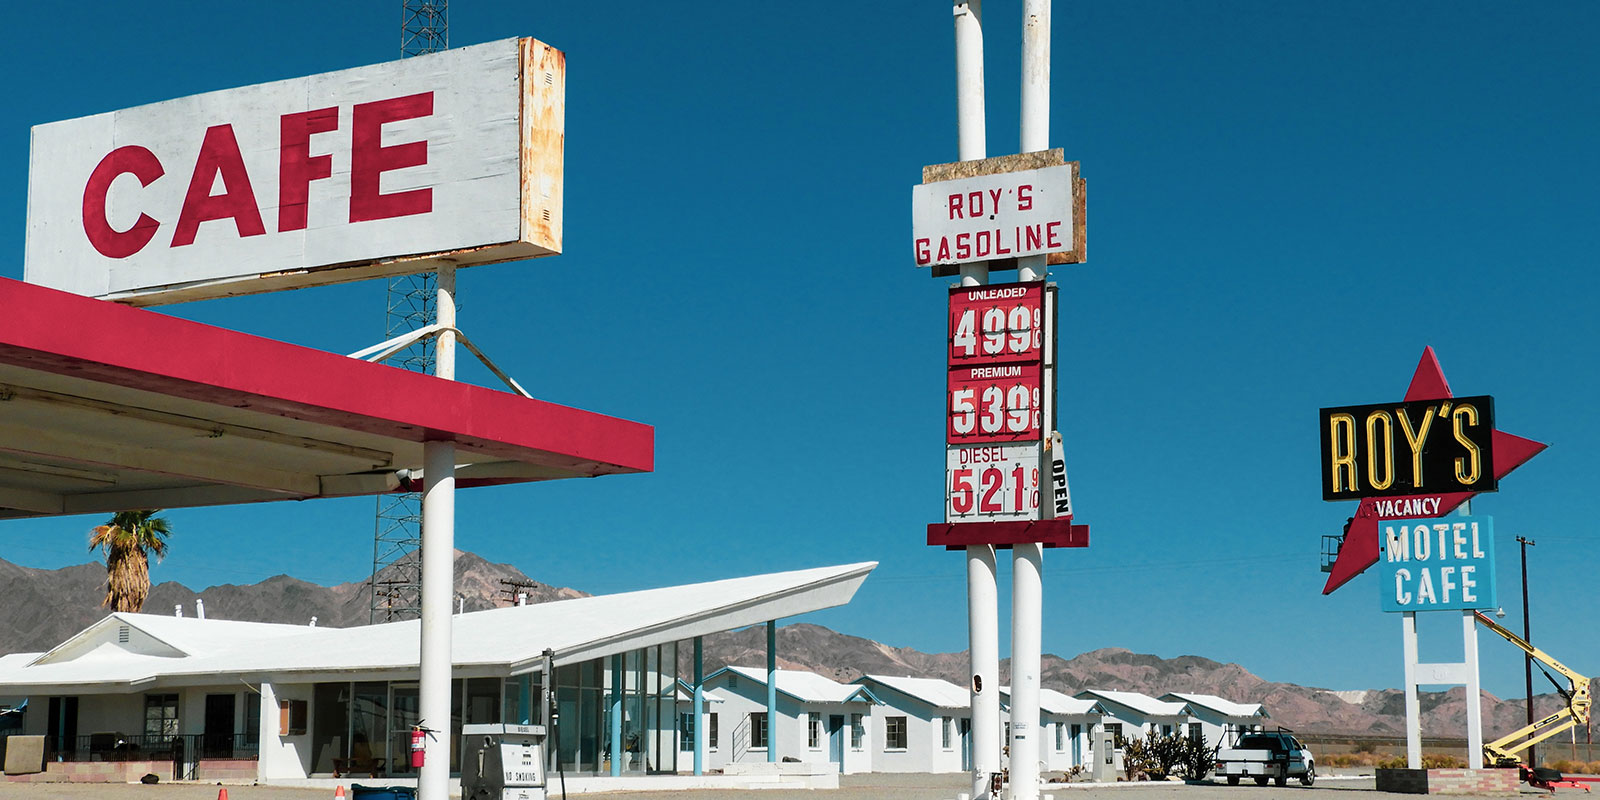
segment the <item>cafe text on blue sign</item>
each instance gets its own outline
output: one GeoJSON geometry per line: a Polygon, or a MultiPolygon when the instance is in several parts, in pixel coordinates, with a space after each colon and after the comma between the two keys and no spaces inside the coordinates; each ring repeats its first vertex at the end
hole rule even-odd
{"type": "Polygon", "coordinates": [[[1438,518],[1390,520],[1381,522],[1380,541],[1382,547],[1380,591],[1383,611],[1389,612],[1480,609],[1497,607],[1492,516],[1452,516],[1438,518]]]}

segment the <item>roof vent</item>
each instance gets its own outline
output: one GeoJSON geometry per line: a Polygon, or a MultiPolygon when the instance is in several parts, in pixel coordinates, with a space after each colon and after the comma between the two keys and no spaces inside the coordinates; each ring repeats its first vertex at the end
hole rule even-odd
{"type": "Polygon", "coordinates": [[[126,625],[121,625],[118,629],[118,644],[127,644],[130,640],[130,628],[126,625]]]}

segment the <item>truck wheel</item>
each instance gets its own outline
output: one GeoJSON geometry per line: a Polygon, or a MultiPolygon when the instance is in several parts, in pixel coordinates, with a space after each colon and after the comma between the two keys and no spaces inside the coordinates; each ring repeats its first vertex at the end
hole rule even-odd
{"type": "Polygon", "coordinates": [[[1240,776],[1236,775],[1227,775],[1227,781],[1228,785],[1233,786],[1239,785],[1240,781],[1240,776]]]}
{"type": "Polygon", "coordinates": [[[1288,778],[1286,774],[1281,773],[1274,777],[1275,786],[1282,787],[1286,786],[1288,778]]]}
{"type": "Polygon", "coordinates": [[[1257,786],[1266,786],[1268,781],[1268,776],[1258,776],[1254,778],[1254,780],[1257,786]]]}
{"type": "Polygon", "coordinates": [[[1301,778],[1302,785],[1307,786],[1312,786],[1315,780],[1315,770],[1314,765],[1308,765],[1305,773],[1301,778]]]}

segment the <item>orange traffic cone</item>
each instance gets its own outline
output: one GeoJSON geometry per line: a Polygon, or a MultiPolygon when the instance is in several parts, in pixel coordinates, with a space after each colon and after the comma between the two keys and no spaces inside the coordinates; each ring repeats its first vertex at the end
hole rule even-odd
{"type": "MultiPolygon", "coordinates": [[[[343,785],[336,786],[335,800],[344,800],[346,793],[343,785]]],[[[226,798],[222,799],[226,800],[226,798]]]]}
{"type": "Polygon", "coordinates": [[[228,800],[228,793],[226,787],[219,789],[219,794],[217,800],[228,800]]]}

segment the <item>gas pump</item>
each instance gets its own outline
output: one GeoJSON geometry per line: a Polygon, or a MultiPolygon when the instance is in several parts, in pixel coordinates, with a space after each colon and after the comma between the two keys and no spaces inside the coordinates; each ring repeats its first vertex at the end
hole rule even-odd
{"type": "Polygon", "coordinates": [[[542,725],[475,724],[463,726],[463,751],[461,767],[462,800],[547,800],[544,752],[546,728],[542,725]]]}

